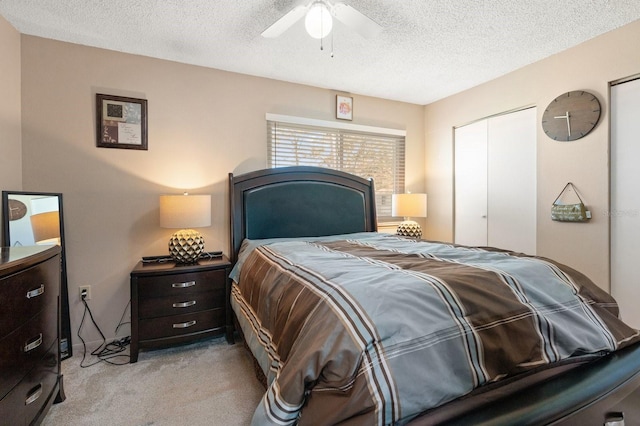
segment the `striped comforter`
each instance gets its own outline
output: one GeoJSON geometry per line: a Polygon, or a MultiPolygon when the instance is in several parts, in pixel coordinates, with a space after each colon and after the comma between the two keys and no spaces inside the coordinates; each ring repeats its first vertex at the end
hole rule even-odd
{"type": "Polygon", "coordinates": [[[231,302],[246,340],[268,380],[268,388],[254,415],[253,424],[336,424],[342,422],[365,425],[401,423],[426,410],[438,406],[498,380],[575,357],[608,353],[639,340],[638,332],[619,321],[617,303],[582,274],[550,260],[491,249],[467,248],[437,243],[413,241],[386,234],[366,233],[343,236],[285,241],[245,241],[233,277],[231,302]]]}

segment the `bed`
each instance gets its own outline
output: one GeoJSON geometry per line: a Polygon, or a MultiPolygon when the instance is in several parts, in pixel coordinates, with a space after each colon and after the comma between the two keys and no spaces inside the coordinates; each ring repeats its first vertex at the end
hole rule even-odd
{"type": "Polygon", "coordinates": [[[253,424],[403,424],[420,425],[443,424],[640,424],[640,334],[619,320],[616,302],[581,273],[551,260],[492,248],[463,247],[428,241],[418,241],[377,232],[373,182],[343,172],[315,167],[285,167],[229,176],[231,258],[234,265],[230,300],[237,328],[265,379],[267,389],[254,415],[253,424]]]}

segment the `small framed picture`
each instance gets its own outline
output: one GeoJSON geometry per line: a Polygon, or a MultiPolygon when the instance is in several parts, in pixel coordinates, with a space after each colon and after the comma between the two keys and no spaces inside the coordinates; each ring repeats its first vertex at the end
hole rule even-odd
{"type": "Polygon", "coordinates": [[[97,147],[131,149],[148,150],[147,138],[147,100],[101,94],[96,94],[97,130],[97,147]]]}
{"type": "Polygon", "coordinates": [[[340,119],[349,120],[353,120],[353,98],[339,95],[336,95],[336,118],[340,119]]]}

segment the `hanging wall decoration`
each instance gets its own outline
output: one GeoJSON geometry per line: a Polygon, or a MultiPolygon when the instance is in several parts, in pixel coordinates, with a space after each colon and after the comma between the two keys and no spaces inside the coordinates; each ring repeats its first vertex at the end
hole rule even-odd
{"type": "Polygon", "coordinates": [[[337,95],[336,98],[336,118],[340,119],[349,120],[353,120],[353,98],[345,96],[337,95]]]}
{"type": "Polygon", "coordinates": [[[568,182],[552,204],[551,213],[551,217],[553,221],[574,222],[583,222],[591,219],[591,212],[587,210],[580,196],[572,183],[568,182]],[[562,196],[567,192],[572,192],[576,195],[579,202],[567,204],[561,201],[562,196]]]}
{"type": "Polygon", "coordinates": [[[148,150],[147,137],[147,100],[101,94],[96,94],[97,128],[97,147],[131,149],[148,150]]]}

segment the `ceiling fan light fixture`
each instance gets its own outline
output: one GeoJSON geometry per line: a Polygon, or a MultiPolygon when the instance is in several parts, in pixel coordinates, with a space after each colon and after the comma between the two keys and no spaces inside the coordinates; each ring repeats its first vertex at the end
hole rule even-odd
{"type": "Polygon", "coordinates": [[[307,13],[305,19],[305,28],[310,36],[316,39],[322,39],[330,33],[332,29],[332,18],[329,10],[323,2],[319,1],[312,4],[307,13]]]}

